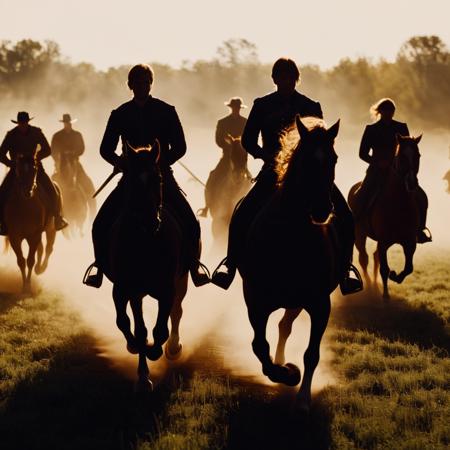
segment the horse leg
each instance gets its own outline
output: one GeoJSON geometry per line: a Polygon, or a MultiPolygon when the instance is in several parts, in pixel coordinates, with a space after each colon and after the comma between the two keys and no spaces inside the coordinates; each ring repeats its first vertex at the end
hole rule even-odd
{"type": "Polygon", "coordinates": [[[15,237],[10,236],[10,244],[12,248],[16,255],[17,263],[21,272],[22,278],[22,284],[23,282],[22,291],[26,293],[26,274],[25,270],[26,264],[25,259],[23,255],[21,244],[21,239],[19,239],[15,237]]]}
{"type": "Polygon", "coordinates": [[[124,336],[127,342],[127,350],[131,353],[135,354],[139,352],[138,346],[135,339],[133,334],[131,332],[130,324],[130,320],[127,314],[126,309],[127,304],[128,300],[124,291],[116,284],[114,284],[113,289],[113,298],[116,310],[116,322],[117,326],[124,336]]]}
{"type": "Polygon", "coordinates": [[[53,219],[50,219],[46,227],[45,232],[46,238],[45,253],[44,258],[41,264],[39,264],[39,259],[35,271],[38,275],[39,274],[43,273],[46,269],[48,265],[50,255],[52,254],[55,240],[56,238],[56,231],[54,225],[53,219]]]}
{"type": "Polygon", "coordinates": [[[397,275],[394,270],[389,273],[389,279],[398,283],[402,283],[407,276],[413,272],[413,257],[416,247],[416,243],[411,241],[411,242],[402,244],[405,260],[404,270],[397,275]]]}
{"type": "Polygon", "coordinates": [[[181,355],[182,345],[180,341],[179,334],[179,326],[183,311],[182,304],[183,296],[178,296],[175,300],[170,314],[171,326],[170,335],[165,347],[165,354],[166,358],[170,360],[174,360],[178,359],[181,355]]]}
{"type": "Polygon", "coordinates": [[[358,251],[358,257],[359,263],[362,269],[365,280],[369,283],[371,282],[367,269],[368,265],[368,255],[366,249],[366,243],[367,237],[362,231],[362,230],[357,227],[355,230],[355,245],[358,251]]]}
{"type": "Polygon", "coordinates": [[[163,352],[162,346],[167,340],[169,336],[168,321],[174,301],[173,300],[174,296],[168,296],[165,298],[160,298],[158,301],[158,313],[156,323],[152,333],[154,340],[152,345],[147,345],[146,352],[147,358],[154,361],[160,358],[163,352]]]}
{"type": "Polygon", "coordinates": [[[283,365],[285,362],[285,348],[286,342],[291,333],[292,329],[292,325],[294,321],[302,311],[302,307],[297,309],[286,309],[284,314],[278,325],[279,331],[279,337],[278,341],[274,360],[275,364],[283,365]]]}
{"type": "Polygon", "coordinates": [[[380,262],[378,250],[377,248],[373,254],[374,266],[373,270],[374,284],[377,282],[380,265],[380,262]]]}
{"type": "Polygon", "coordinates": [[[304,373],[300,389],[299,390],[296,401],[295,408],[298,411],[308,412],[311,401],[311,385],[314,372],[319,362],[320,356],[320,344],[329,319],[330,311],[330,300],[329,296],[327,296],[317,303],[317,306],[310,312],[311,322],[310,340],[307,348],[304,354],[304,373]]]}
{"type": "Polygon", "coordinates": [[[134,320],[134,335],[139,355],[138,368],[137,372],[138,376],[137,391],[142,392],[150,391],[153,389],[153,385],[149,377],[150,372],[148,367],[146,355],[147,331],[143,318],[142,301],[142,297],[138,296],[130,300],[130,303],[134,320]]]}
{"type": "Polygon", "coordinates": [[[44,249],[43,250],[42,235],[37,248],[37,261],[35,267],[35,273],[38,274],[42,273],[41,269],[43,253],[44,249]]]}
{"type": "Polygon", "coordinates": [[[267,322],[270,312],[265,310],[258,310],[248,304],[248,313],[250,322],[254,332],[254,338],[252,342],[253,351],[262,364],[262,372],[272,381],[276,383],[283,383],[292,386],[294,386],[298,384],[300,380],[300,371],[298,367],[293,364],[289,363],[285,365],[274,364],[270,355],[270,347],[266,337],[266,328],[267,322]]]}
{"type": "Polygon", "coordinates": [[[35,265],[37,248],[38,248],[41,237],[40,232],[37,236],[33,236],[33,238],[27,240],[29,248],[27,259],[27,265],[26,286],[27,292],[31,292],[31,277],[34,265],[35,265]]]}
{"type": "Polygon", "coordinates": [[[380,265],[380,272],[383,284],[383,299],[388,300],[390,298],[388,290],[388,279],[390,270],[387,259],[387,253],[388,247],[385,245],[378,242],[377,249],[379,257],[380,265]]]}

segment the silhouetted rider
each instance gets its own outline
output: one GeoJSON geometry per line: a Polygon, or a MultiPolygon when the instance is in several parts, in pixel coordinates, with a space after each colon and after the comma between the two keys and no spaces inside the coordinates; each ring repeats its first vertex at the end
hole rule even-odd
{"type": "MultiPolygon", "coordinates": [[[[18,153],[33,155],[37,152],[38,165],[37,180],[38,187],[40,187],[41,198],[47,210],[55,219],[55,226],[56,230],[60,230],[68,225],[61,213],[61,200],[59,194],[50,178],[46,173],[40,161],[51,154],[51,149],[41,129],[29,124],[30,118],[28,112],[22,111],[17,114],[17,120],[11,120],[18,125],[9,131],[8,131],[0,147],[0,162],[12,169],[18,153]],[[7,157],[9,151],[10,158],[7,157]]],[[[4,206],[14,180],[14,174],[11,169],[7,174],[0,188],[0,235],[8,235],[3,219],[3,214],[4,206]]]]}
{"type": "MultiPolygon", "coordinates": [[[[132,147],[138,147],[152,145],[158,138],[160,146],[160,155],[159,164],[162,176],[163,194],[164,205],[169,207],[179,221],[190,247],[190,270],[193,281],[196,286],[200,286],[209,282],[209,277],[199,268],[200,246],[200,226],[189,204],[180,190],[175,180],[170,166],[183,156],[186,151],[186,142],[180,121],[174,107],[149,95],[153,80],[153,72],[149,65],[140,64],[133,67],[128,74],[128,86],[134,93],[133,99],[121,105],[111,113],[103,138],[100,149],[101,156],[118,170],[123,171],[126,167],[123,153],[120,157],[116,152],[116,147],[121,139],[123,151],[128,142],[132,147]]],[[[127,173],[125,172],[118,185],[103,204],[94,222],[92,231],[96,261],[94,267],[102,266],[102,259],[106,253],[104,248],[105,242],[104,236],[123,206],[127,173]]],[[[89,274],[85,281],[89,285],[95,287],[100,286],[102,279],[102,273],[100,269],[96,274],[89,274]]]]}
{"type": "MultiPolygon", "coordinates": [[[[366,126],[362,138],[359,151],[359,157],[369,164],[364,180],[356,192],[357,196],[353,212],[357,221],[372,205],[389,174],[395,155],[397,144],[396,135],[409,136],[409,131],[406,123],[399,122],[393,119],[396,107],[394,101],[388,98],[383,98],[371,107],[371,114],[378,119],[375,123],[366,126]]],[[[419,228],[417,236],[418,244],[432,241],[425,231],[430,232],[426,227],[426,220],[428,204],[428,198],[420,186],[416,192],[416,200],[419,207],[419,228]]]]}
{"type": "MultiPolygon", "coordinates": [[[[232,109],[230,114],[218,120],[215,133],[215,139],[216,143],[223,151],[222,156],[214,170],[210,172],[206,185],[208,189],[217,190],[221,188],[229,169],[231,162],[232,143],[229,137],[237,138],[241,137],[246,123],[247,119],[240,114],[241,108],[247,108],[240,97],[234,97],[224,104],[232,109]]],[[[205,207],[201,209],[198,213],[201,217],[206,217],[208,210],[212,205],[209,205],[205,194],[205,207]]]]}
{"type": "Polygon", "coordinates": [[[82,134],[78,131],[73,129],[72,125],[78,119],[72,119],[70,114],[65,113],[60,121],[64,127],[53,135],[51,143],[52,156],[55,161],[55,166],[56,172],[55,177],[58,182],[59,178],[64,170],[62,165],[68,162],[72,163],[75,171],[74,175],[77,182],[87,197],[91,196],[95,191],[92,181],[85,171],[78,158],[85,152],[85,146],[82,134]]]}
{"type": "MultiPolygon", "coordinates": [[[[213,283],[225,289],[229,286],[235,275],[237,263],[240,257],[240,250],[244,246],[246,233],[253,219],[268,199],[276,190],[277,175],[274,170],[274,162],[276,157],[281,149],[281,137],[285,131],[294,125],[296,114],[302,117],[311,116],[319,118],[323,117],[320,104],[299,93],[295,88],[300,76],[297,66],[293,60],[285,58],[281,58],[275,62],[272,71],[272,79],[277,87],[277,91],[260,98],[256,99],[247,121],[242,138],[242,144],[245,150],[255,158],[260,158],[265,162],[257,178],[257,182],[234,213],[230,226],[227,258],[215,273],[212,279],[213,283]],[[258,144],[259,134],[262,139],[262,146],[258,144]]],[[[352,215],[344,198],[335,185],[332,199],[338,219],[337,223],[342,232],[345,250],[345,265],[350,269],[354,237],[354,227],[352,215]]],[[[343,293],[350,293],[361,289],[360,281],[349,277],[350,272],[346,271],[346,276],[341,282],[341,289],[343,293]]]]}

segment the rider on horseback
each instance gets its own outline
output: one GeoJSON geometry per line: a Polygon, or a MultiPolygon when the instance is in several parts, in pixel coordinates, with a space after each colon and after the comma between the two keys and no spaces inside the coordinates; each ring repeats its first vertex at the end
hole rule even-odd
{"type": "MultiPolygon", "coordinates": [[[[399,122],[393,119],[396,107],[394,101],[388,98],[383,98],[371,107],[371,112],[374,117],[378,118],[377,122],[366,126],[362,138],[359,151],[360,158],[369,164],[365,177],[359,189],[355,192],[356,198],[353,214],[356,220],[360,219],[371,207],[387,178],[394,159],[397,143],[397,135],[410,136],[409,131],[406,123],[399,122]]],[[[417,243],[431,242],[431,235],[426,226],[426,221],[428,202],[426,194],[420,186],[416,191],[416,200],[419,208],[420,216],[417,243]]]]}
{"type": "Polygon", "coordinates": [[[97,273],[91,274],[90,268],[84,282],[90,286],[99,287],[102,281],[102,259],[105,253],[103,237],[122,208],[125,191],[127,172],[126,147],[129,143],[132,147],[147,146],[158,140],[161,148],[159,163],[163,181],[163,189],[162,193],[165,205],[169,207],[181,224],[189,246],[189,267],[194,285],[200,286],[209,282],[209,276],[202,271],[199,260],[201,251],[200,236],[200,226],[190,206],[175,180],[170,166],[186,153],[186,143],[182,127],[174,107],[149,95],[153,80],[153,72],[149,65],[140,64],[133,67],[128,74],[128,85],[134,95],[133,99],[123,104],[111,113],[100,148],[100,155],[113,166],[115,170],[124,172],[124,176],[102,206],[94,222],[92,231],[96,261],[92,266],[97,268],[97,273]],[[120,137],[122,141],[123,156],[118,156],[115,152],[120,137]]]}
{"type": "MultiPolygon", "coordinates": [[[[299,93],[295,88],[300,76],[296,63],[292,59],[281,58],[275,62],[272,71],[272,79],[277,87],[277,91],[255,100],[254,105],[250,113],[242,138],[242,144],[246,151],[254,157],[263,159],[264,165],[257,178],[257,182],[253,188],[238,207],[233,216],[230,226],[227,257],[215,272],[211,281],[222,288],[227,289],[233,280],[240,255],[240,250],[243,246],[247,230],[255,216],[265,204],[270,196],[276,191],[277,175],[274,170],[275,160],[281,148],[280,138],[284,131],[294,124],[296,115],[302,117],[311,116],[319,118],[323,118],[320,104],[299,93]],[[262,137],[262,147],[257,143],[260,132],[262,137]]],[[[335,185],[333,192],[333,201],[336,214],[341,224],[339,231],[345,248],[345,255],[343,263],[346,267],[346,275],[340,284],[343,293],[352,293],[361,289],[360,281],[349,276],[354,238],[353,234],[354,228],[352,215],[344,198],[335,185]]]]}
{"type": "MultiPolygon", "coordinates": [[[[10,168],[14,168],[15,160],[19,153],[30,155],[34,155],[37,150],[37,158],[39,162],[39,167],[37,177],[37,182],[43,202],[49,214],[54,216],[56,230],[60,230],[69,225],[61,215],[61,201],[60,196],[52,181],[46,173],[40,161],[51,154],[51,149],[46,138],[40,128],[29,125],[29,121],[32,120],[27,112],[19,112],[17,115],[17,120],[11,120],[18,125],[11,130],[8,131],[0,147],[0,162],[4,164],[10,168]],[[9,151],[10,158],[6,157],[9,151]]],[[[7,235],[8,231],[5,226],[3,219],[3,211],[5,202],[9,194],[14,178],[14,174],[11,169],[6,176],[0,188],[0,235],[7,235]]]]}
{"type": "Polygon", "coordinates": [[[63,123],[64,128],[53,135],[51,143],[52,156],[55,162],[55,173],[54,177],[58,182],[58,178],[62,176],[62,165],[69,159],[73,162],[76,173],[74,175],[77,182],[87,197],[93,195],[95,189],[92,181],[85,171],[78,158],[84,153],[85,149],[84,141],[81,133],[73,129],[72,124],[78,119],[72,119],[70,114],[65,113],[60,121],[63,123]]]}
{"type": "MultiPolygon", "coordinates": [[[[247,119],[240,115],[240,110],[247,107],[240,97],[234,97],[224,104],[231,109],[231,113],[217,122],[215,137],[216,144],[223,150],[222,157],[214,170],[210,174],[206,185],[214,191],[222,187],[224,177],[226,177],[228,172],[228,168],[230,164],[232,148],[233,144],[229,137],[236,138],[241,138],[247,119]]],[[[208,204],[207,196],[205,194],[205,207],[198,211],[198,215],[202,217],[206,217],[211,205],[208,204]]]]}

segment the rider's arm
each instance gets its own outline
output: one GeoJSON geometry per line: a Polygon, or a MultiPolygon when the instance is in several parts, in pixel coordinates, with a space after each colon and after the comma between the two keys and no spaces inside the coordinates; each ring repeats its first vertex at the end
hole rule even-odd
{"type": "Polygon", "coordinates": [[[175,108],[173,108],[170,114],[169,122],[168,137],[169,151],[168,149],[167,161],[169,165],[172,165],[186,153],[186,148],[187,148],[184,134],[182,126],[175,108]]]}
{"type": "Polygon", "coordinates": [[[366,126],[362,138],[359,151],[359,157],[364,161],[370,164],[372,160],[372,156],[370,155],[370,151],[371,147],[369,133],[370,135],[370,132],[368,126],[366,126]]]}
{"type": "Polygon", "coordinates": [[[41,160],[51,155],[51,149],[49,144],[45,136],[41,130],[42,129],[38,129],[37,134],[38,132],[38,142],[40,146],[40,147],[39,151],[37,155],[38,160],[41,160]]]}
{"type": "Polygon", "coordinates": [[[259,134],[261,130],[261,117],[260,108],[258,103],[258,99],[256,99],[253,106],[248,118],[243,132],[242,139],[242,145],[245,150],[255,158],[264,158],[263,151],[262,147],[258,143],[259,134]]]}
{"type": "Polygon", "coordinates": [[[119,128],[117,124],[117,120],[118,120],[116,111],[112,111],[107,124],[102,141],[100,147],[100,153],[103,158],[112,165],[116,167],[121,167],[121,162],[120,158],[115,152],[120,136],[120,132],[119,128]]]}
{"type": "Polygon", "coordinates": [[[10,167],[12,163],[10,159],[6,156],[10,148],[10,135],[11,134],[7,133],[0,147],[0,162],[4,164],[9,167],[10,167]]]}

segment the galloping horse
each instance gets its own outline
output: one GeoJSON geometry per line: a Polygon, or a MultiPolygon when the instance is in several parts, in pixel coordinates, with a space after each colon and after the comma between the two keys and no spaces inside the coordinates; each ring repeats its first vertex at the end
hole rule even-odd
{"type": "Polygon", "coordinates": [[[56,234],[53,217],[49,215],[43,202],[40,197],[37,182],[37,176],[39,168],[39,163],[36,156],[18,153],[14,161],[14,179],[9,196],[6,200],[4,210],[4,220],[8,230],[8,239],[17,257],[17,263],[21,271],[23,284],[23,292],[30,292],[32,271],[36,262],[35,273],[40,274],[46,269],[50,255],[52,252],[56,234]],[[27,240],[29,250],[26,262],[22,252],[22,240],[27,240]],[[45,257],[42,261],[43,254],[42,233],[46,231],[46,240],[45,257]]]}
{"type": "MultiPolygon", "coordinates": [[[[374,254],[374,277],[376,281],[379,267],[383,283],[383,298],[389,300],[388,279],[400,283],[413,271],[413,256],[416,248],[417,232],[419,224],[419,211],[415,196],[415,192],[419,187],[417,176],[419,168],[420,155],[418,145],[421,139],[421,135],[416,138],[397,135],[398,143],[394,160],[386,180],[373,204],[364,216],[355,222],[355,245],[359,254],[359,261],[366,280],[370,283],[370,278],[367,271],[368,261],[368,255],[365,247],[367,236],[377,242],[377,248],[374,254]],[[390,270],[387,259],[387,251],[394,243],[402,246],[405,258],[404,270],[398,274],[394,271],[390,270]]],[[[349,204],[352,208],[358,200],[357,190],[361,183],[356,183],[350,190],[348,197],[349,204]]]]}
{"type": "Polygon", "coordinates": [[[212,232],[215,242],[222,244],[226,243],[228,227],[231,219],[232,214],[237,203],[249,190],[251,186],[251,175],[247,167],[247,159],[248,155],[241,145],[241,138],[232,136],[228,133],[227,140],[231,145],[231,150],[229,156],[224,156],[218,166],[211,173],[207,181],[205,189],[205,198],[207,207],[200,210],[199,214],[204,217],[207,215],[208,207],[212,218],[212,232]]]}
{"type": "Polygon", "coordinates": [[[92,196],[93,192],[85,192],[81,186],[78,179],[79,162],[72,154],[63,152],[60,158],[58,171],[53,174],[52,178],[57,182],[62,194],[64,211],[69,223],[69,227],[63,232],[67,236],[78,234],[83,237],[83,227],[87,217],[89,208],[89,215],[92,221],[95,216],[96,210],[96,201],[92,196]]]}
{"type": "Polygon", "coordinates": [[[146,358],[157,361],[163,353],[162,346],[167,341],[165,352],[168,359],[174,359],[180,356],[182,347],[179,338],[179,324],[182,313],[181,303],[187,291],[188,277],[188,267],[181,228],[175,218],[164,206],[161,190],[162,186],[161,176],[158,164],[159,152],[159,142],[152,147],[134,148],[127,146],[128,176],[121,182],[126,183],[124,203],[120,214],[110,228],[106,237],[108,253],[105,266],[101,268],[113,284],[113,297],[117,315],[116,324],[126,339],[128,352],[139,354],[138,373],[138,386],[143,389],[152,388],[146,358]],[[154,344],[147,344],[147,329],[143,320],[142,300],[145,295],[149,295],[158,301],[158,314],[153,332],[154,344]],[[134,334],[130,328],[130,320],[125,310],[129,301],[134,319],[134,334]],[[170,315],[171,321],[170,337],[167,324],[170,315]]]}
{"type": "Polygon", "coordinates": [[[332,145],[340,127],[338,122],[327,130],[320,119],[311,118],[303,119],[308,127],[297,116],[296,123],[300,136],[300,141],[291,152],[286,148],[281,151],[278,163],[279,183],[277,191],[254,220],[248,233],[244,252],[238,267],[243,280],[243,289],[250,322],[254,330],[253,351],[261,362],[263,373],[273,381],[295,386],[300,382],[300,371],[293,363],[284,365],[284,346],[293,322],[304,308],[311,317],[311,329],[309,345],[304,355],[305,372],[296,401],[296,408],[301,411],[308,411],[311,400],[311,384],[314,371],[319,361],[319,347],[330,314],[330,294],[336,287],[344,272],[339,262],[341,258],[338,234],[334,228],[335,219],[331,197],[337,156],[332,145]],[[286,310],[279,326],[280,332],[275,361],[271,358],[269,345],[265,336],[267,322],[270,314],[281,307],[286,310]]]}

